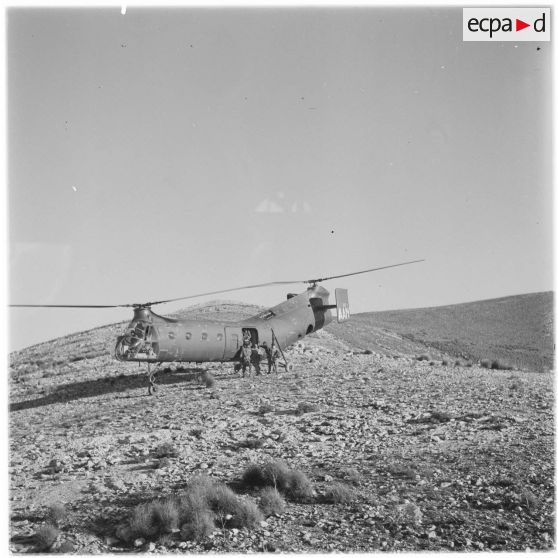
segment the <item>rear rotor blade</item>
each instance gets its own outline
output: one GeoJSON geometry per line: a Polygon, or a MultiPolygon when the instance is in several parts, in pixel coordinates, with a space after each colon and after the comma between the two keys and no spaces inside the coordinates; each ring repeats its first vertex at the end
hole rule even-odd
{"type": "Polygon", "coordinates": [[[260,284],[246,286],[228,289],[209,292],[194,295],[152,302],[148,303],[149,306],[194,298],[224,293],[270,286],[279,285],[298,284],[302,284],[306,281],[299,280],[297,281],[286,281],[272,282],[260,284]]]}
{"type": "Polygon", "coordinates": [[[369,269],[345,274],[316,279],[304,281],[306,283],[316,283],[333,279],[351,276],[354,275],[362,274],[380,270],[385,269],[411,264],[419,262],[426,261],[423,259],[411,261],[379,267],[369,269]]]}

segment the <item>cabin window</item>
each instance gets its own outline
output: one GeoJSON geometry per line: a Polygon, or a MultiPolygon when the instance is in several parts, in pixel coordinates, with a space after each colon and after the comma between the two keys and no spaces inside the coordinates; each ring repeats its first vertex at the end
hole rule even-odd
{"type": "Polygon", "coordinates": [[[275,316],[275,313],[271,310],[269,310],[265,312],[261,314],[260,313],[260,318],[266,320],[268,320],[275,316]]]}
{"type": "Polygon", "coordinates": [[[203,332],[201,337],[202,341],[206,341],[208,338],[208,334],[207,332],[203,332]]]}
{"type": "Polygon", "coordinates": [[[173,340],[174,338],[175,340],[175,332],[173,331],[169,331],[168,334],[169,339],[173,340]]]}
{"type": "Polygon", "coordinates": [[[186,332],[185,336],[186,340],[190,340],[192,336],[191,332],[186,332]]]}
{"type": "Polygon", "coordinates": [[[217,335],[217,339],[218,341],[222,341],[223,338],[223,334],[219,333],[217,335]]]}

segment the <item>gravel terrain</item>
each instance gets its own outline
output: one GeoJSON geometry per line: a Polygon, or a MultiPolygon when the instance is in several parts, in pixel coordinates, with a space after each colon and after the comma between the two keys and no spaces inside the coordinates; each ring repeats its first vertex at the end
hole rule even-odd
{"type": "Polygon", "coordinates": [[[49,506],[63,504],[66,511],[59,521],[59,534],[49,550],[86,553],[282,552],[547,550],[554,548],[554,455],[553,374],[456,366],[455,359],[437,353],[434,361],[419,361],[392,348],[383,352],[359,350],[325,330],[308,337],[287,351],[295,372],[241,378],[229,364],[181,368],[174,364],[159,373],[160,391],[148,397],[144,365],[116,362],[110,354],[119,326],[108,326],[26,349],[11,355],[10,384],[10,548],[13,553],[37,552],[36,532],[47,520],[49,506]],[[162,496],[181,493],[193,477],[204,473],[229,485],[243,499],[259,503],[258,492],[239,485],[247,465],[278,458],[309,476],[315,496],[306,503],[287,501],[284,514],[268,516],[253,529],[218,528],[202,542],[186,541],[176,532],[162,538],[125,540],[118,536],[135,506],[162,496]],[[345,502],[327,503],[324,496],[335,483],[343,483],[351,493],[345,502]],[[211,389],[199,380],[201,370],[209,369],[216,378],[211,389]]]}

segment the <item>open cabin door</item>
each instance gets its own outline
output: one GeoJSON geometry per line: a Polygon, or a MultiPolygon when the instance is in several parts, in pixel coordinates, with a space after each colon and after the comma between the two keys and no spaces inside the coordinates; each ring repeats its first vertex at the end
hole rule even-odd
{"type": "Polygon", "coordinates": [[[242,327],[225,327],[225,343],[224,360],[232,360],[236,355],[240,348],[242,344],[242,327]]]}

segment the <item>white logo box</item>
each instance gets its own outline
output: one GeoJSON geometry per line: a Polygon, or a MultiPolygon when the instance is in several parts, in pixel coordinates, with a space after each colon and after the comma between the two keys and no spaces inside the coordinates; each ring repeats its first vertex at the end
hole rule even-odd
{"type": "Polygon", "coordinates": [[[551,9],[532,7],[523,8],[515,7],[488,7],[486,8],[463,8],[463,41],[511,41],[515,42],[526,41],[551,41],[551,9]]]}

